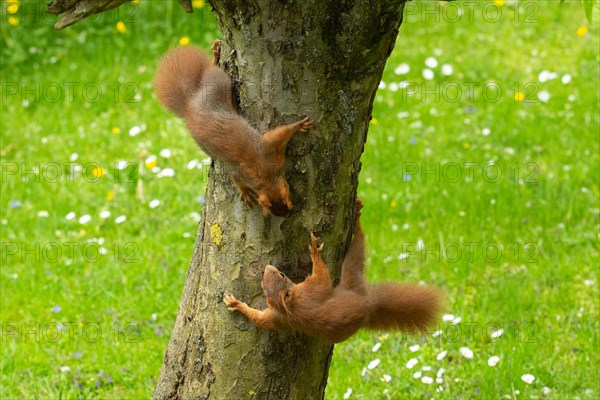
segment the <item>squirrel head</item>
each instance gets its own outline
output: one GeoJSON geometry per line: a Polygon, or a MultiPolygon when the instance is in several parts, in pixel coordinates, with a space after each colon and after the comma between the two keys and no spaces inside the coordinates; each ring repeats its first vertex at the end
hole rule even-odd
{"type": "Polygon", "coordinates": [[[291,301],[293,294],[293,288],[295,285],[285,274],[281,272],[275,267],[271,265],[267,265],[265,269],[261,284],[268,305],[280,311],[285,311],[286,307],[285,305],[291,301]]]}
{"type": "Polygon", "coordinates": [[[263,208],[263,214],[265,215],[272,214],[276,216],[284,217],[288,216],[292,207],[290,196],[289,186],[285,178],[279,177],[275,183],[266,190],[260,192],[258,198],[259,202],[263,208]]]}

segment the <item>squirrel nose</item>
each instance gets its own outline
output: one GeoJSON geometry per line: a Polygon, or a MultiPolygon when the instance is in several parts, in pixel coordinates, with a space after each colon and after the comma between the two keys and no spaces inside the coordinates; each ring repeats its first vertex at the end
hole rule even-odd
{"type": "Polygon", "coordinates": [[[271,214],[276,216],[279,217],[286,217],[290,214],[290,210],[287,205],[286,203],[275,201],[277,202],[273,202],[271,206],[268,210],[271,214]]]}
{"type": "Polygon", "coordinates": [[[290,212],[291,211],[287,209],[271,208],[269,211],[274,215],[278,217],[285,217],[289,216],[290,212]]]}

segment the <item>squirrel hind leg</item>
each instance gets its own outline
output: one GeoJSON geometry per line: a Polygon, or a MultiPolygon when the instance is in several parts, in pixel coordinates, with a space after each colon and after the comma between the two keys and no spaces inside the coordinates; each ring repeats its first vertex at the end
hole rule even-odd
{"type": "Polygon", "coordinates": [[[213,59],[212,64],[216,66],[219,62],[220,58],[220,50],[221,40],[216,38],[211,47],[211,50],[213,55],[213,59]]]}

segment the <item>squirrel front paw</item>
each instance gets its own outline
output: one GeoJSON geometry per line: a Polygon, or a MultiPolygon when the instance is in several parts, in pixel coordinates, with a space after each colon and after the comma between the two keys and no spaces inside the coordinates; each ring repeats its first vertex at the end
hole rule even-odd
{"type": "Polygon", "coordinates": [[[238,300],[232,295],[229,294],[224,296],[223,301],[226,305],[228,310],[230,311],[234,311],[238,310],[241,306],[244,303],[238,300]]]}
{"type": "Polygon", "coordinates": [[[306,132],[311,128],[313,127],[313,121],[308,117],[306,117],[300,121],[297,122],[298,126],[299,126],[298,130],[302,132],[306,132]]]}
{"type": "Polygon", "coordinates": [[[244,191],[240,193],[240,199],[244,204],[250,208],[251,208],[256,204],[256,200],[252,195],[250,191],[244,191]]]}
{"type": "Polygon", "coordinates": [[[324,244],[325,243],[321,243],[321,245],[318,245],[318,239],[312,232],[310,233],[311,241],[308,247],[310,252],[313,254],[317,254],[323,250],[324,244]]]}

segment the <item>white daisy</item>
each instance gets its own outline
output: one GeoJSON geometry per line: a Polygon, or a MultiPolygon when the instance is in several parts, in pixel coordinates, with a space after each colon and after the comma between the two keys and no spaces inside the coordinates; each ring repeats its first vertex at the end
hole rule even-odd
{"type": "Polygon", "coordinates": [[[141,134],[142,129],[138,126],[133,126],[129,131],[129,135],[132,137],[137,136],[140,132],[141,134]]]}
{"type": "Polygon", "coordinates": [[[410,66],[406,63],[401,63],[394,71],[394,73],[397,75],[403,75],[408,73],[409,71],[410,73],[410,66]]]}
{"type": "Polygon", "coordinates": [[[491,334],[490,337],[493,339],[497,338],[501,336],[502,336],[503,332],[503,329],[500,329],[496,331],[491,334]]]}
{"type": "Polygon", "coordinates": [[[436,58],[432,57],[428,57],[425,61],[425,65],[430,68],[435,68],[438,66],[438,62],[436,58]]]}
{"type": "Polygon", "coordinates": [[[501,359],[497,356],[492,356],[488,359],[487,364],[488,362],[488,366],[492,367],[496,365],[500,360],[501,359]]]}
{"type": "Polygon", "coordinates": [[[525,374],[521,376],[521,381],[522,379],[525,383],[530,384],[535,380],[535,377],[531,374],[525,374]]]}
{"type": "Polygon", "coordinates": [[[175,176],[175,171],[171,168],[165,168],[157,174],[157,177],[161,178],[162,177],[171,177],[175,176]]]}
{"type": "Polygon", "coordinates": [[[368,364],[367,368],[371,370],[377,367],[380,363],[380,359],[375,359],[368,364]]]}
{"type": "Polygon", "coordinates": [[[472,359],[474,354],[473,351],[466,347],[461,347],[460,350],[460,352],[463,356],[464,357],[468,359],[472,359]]]}
{"type": "Polygon", "coordinates": [[[170,149],[166,148],[164,149],[163,149],[158,153],[162,156],[160,157],[169,158],[170,158],[172,154],[170,149]]]}
{"type": "Polygon", "coordinates": [[[442,75],[447,76],[449,76],[453,74],[453,69],[452,65],[448,64],[443,64],[441,67],[441,71],[442,75]]]}

